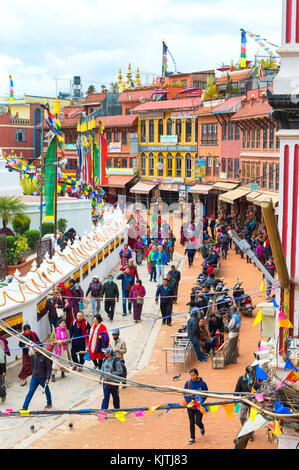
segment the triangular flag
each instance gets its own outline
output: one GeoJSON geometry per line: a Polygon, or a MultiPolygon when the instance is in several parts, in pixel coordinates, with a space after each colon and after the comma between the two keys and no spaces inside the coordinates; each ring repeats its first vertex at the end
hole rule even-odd
{"type": "Polygon", "coordinates": [[[119,421],[124,422],[126,421],[125,417],[127,413],[124,411],[117,411],[116,413],[115,411],[115,416],[119,421]]]}
{"type": "Polygon", "coordinates": [[[20,410],[20,415],[23,416],[28,416],[30,412],[30,410],[20,410]]]}
{"type": "Polygon", "coordinates": [[[208,414],[208,412],[207,412],[205,407],[201,405],[199,406],[199,410],[200,410],[202,414],[208,414]]]}
{"type": "Polygon", "coordinates": [[[259,366],[256,366],[256,372],[255,374],[256,378],[260,379],[261,380],[265,380],[269,377],[268,376],[259,366]]]}
{"type": "Polygon", "coordinates": [[[223,404],[222,406],[225,410],[227,418],[232,418],[234,413],[234,404],[232,403],[230,404],[223,404]]]}
{"type": "Polygon", "coordinates": [[[216,413],[219,407],[219,405],[212,405],[207,407],[209,412],[212,412],[213,413],[213,417],[216,418],[216,413]]]}
{"type": "Polygon", "coordinates": [[[251,393],[256,393],[256,391],[252,386],[251,393]]]}
{"type": "Polygon", "coordinates": [[[259,410],[253,407],[251,407],[250,412],[250,417],[251,421],[254,421],[256,416],[259,412],[259,410]]]}
{"type": "Polygon", "coordinates": [[[255,395],[255,399],[259,402],[263,402],[264,400],[264,395],[262,392],[261,394],[257,394],[255,395]]]}
{"type": "Polygon", "coordinates": [[[295,372],[290,372],[285,379],[285,381],[290,381],[288,382],[296,383],[298,380],[298,374],[293,373],[295,372]]]}
{"type": "Polygon", "coordinates": [[[262,314],[262,309],[260,309],[256,316],[256,317],[252,325],[253,326],[255,326],[261,322],[263,317],[262,314]]]}
{"type": "Polygon", "coordinates": [[[280,328],[283,328],[290,329],[294,328],[293,324],[287,319],[285,320],[279,321],[278,323],[280,328]]]}
{"type": "Polygon", "coordinates": [[[265,292],[264,292],[266,287],[264,277],[263,280],[262,280],[260,288],[262,292],[263,297],[265,298],[265,292]]]}
{"type": "Polygon", "coordinates": [[[275,421],[275,427],[273,433],[275,435],[281,435],[282,433],[280,426],[280,421],[275,421]]]}
{"type": "Polygon", "coordinates": [[[99,411],[97,414],[98,420],[100,421],[104,421],[106,419],[107,413],[106,411],[99,411]]]}
{"type": "Polygon", "coordinates": [[[160,408],[161,405],[158,405],[151,407],[148,409],[148,413],[151,413],[159,408],[160,408]]]}
{"type": "Polygon", "coordinates": [[[285,380],[281,380],[279,384],[276,388],[275,391],[277,391],[283,387],[285,386],[284,381],[285,380]]]}
{"type": "Polygon", "coordinates": [[[234,413],[238,413],[240,409],[240,403],[237,403],[235,404],[234,413]]]}
{"type": "Polygon", "coordinates": [[[278,321],[282,321],[287,319],[287,317],[280,309],[278,316],[278,321]]]}
{"type": "Polygon", "coordinates": [[[290,369],[291,370],[295,370],[297,372],[298,370],[292,363],[289,359],[287,359],[284,367],[284,370],[290,369]]]}
{"type": "Polygon", "coordinates": [[[274,409],[275,413],[282,414],[292,414],[292,412],[275,399],[274,402],[275,402],[275,406],[274,409]]]}
{"type": "Polygon", "coordinates": [[[271,297],[271,300],[275,308],[279,308],[279,305],[278,305],[273,297],[271,297]]]}
{"type": "MultiPolygon", "coordinates": [[[[180,403],[167,403],[167,406],[171,407],[174,406],[180,406],[180,403]]],[[[169,408],[166,412],[166,415],[170,410],[169,408]]]]}
{"type": "Polygon", "coordinates": [[[136,417],[143,417],[145,412],[144,410],[142,411],[135,411],[134,413],[136,417]]]}

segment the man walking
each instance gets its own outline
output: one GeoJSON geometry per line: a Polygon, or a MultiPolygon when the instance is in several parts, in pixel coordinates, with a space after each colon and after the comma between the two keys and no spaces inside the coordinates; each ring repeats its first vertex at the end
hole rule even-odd
{"type": "MultiPolygon", "coordinates": [[[[123,376],[123,367],[119,359],[117,358],[115,353],[112,348],[104,348],[102,350],[104,354],[104,358],[101,369],[101,372],[103,372],[115,375],[121,377],[123,376]]],[[[108,409],[110,396],[111,394],[113,398],[113,405],[114,409],[120,409],[119,388],[118,382],[115,383],[117,385],[103,384],[103,391],[104,397],[102,403],[101,409],[103,410],[108,409]]],[[[111,377],[107,378],[103,377],[103,382],[115,382],[111,377]]]]}
{"type": "MultiPolygon", "coordinates": [[[[187,407],[188,416],[189,420],[190,428],[190,439],[188,442],[189,446],[195,442],[195,424],[199,427],[202,437],[205,433],[205,429],[202,420],[203,415],[201,411],[197,409],[199,405],[195,404],[191,407],[187,407]]],[[[189,390],[200,391],[198,390],[208,391],[207,385],[202,379],[199,375],[198,370],[194,368],[190,370],[190,379],[185,384],[184,389],[189,390]]],[[[184,396],[185,402],[186,404],[190,404],[196,400],[196,395],[188,395],[190,394],[184,396]]],[[[204,403],[207,397],[202,396],[200,399],[200,403],[204,403]]]]}
{"type": "Polygon", "coordinates": [[[198,308],[194,308],[191,313],[191,317],[188,321],[187,326],[188,338],[192,344],[194,348],[199,362],[205,362],[208,360],[207,359],[202,352],[200,348],[199,339],[199,326],[198,322],[199,320],[198,318],[199,310],[198,308]]]}
{"type": "Polygon", "coordinates": [[[113,321],[115,309],[116,302],[119,302],[119,290],[117,285],[113,280],[113,276],[109,274],[108,281],[104,283],[101,292],[101,300],[102,302],[104,295],[105,297],[105,307],[104,307],[110,321],[111,322],[113,321]]]}
{"type": "MultiPolygon", "coordinates": [[[[238,393],[251,393],[253,387],[257,392],[260,386],[257,381],[252,375],[252,369],[247,365],[244,375],[240,376],[236,385],[235,392],[238,393]]],[[[242,428],[250,414],[250,406],[244,403],[240,404],[239,416],[242,428]]],[[[254,431],[249,435],[252,442],[254,439],[254,431]]]]}
{"type": "Polygon", "coordinates": [[[238,343],[240,331],[241,324],[241,320],[238,314],[238,311],[236,307],[231,307],[232,316],[228,324],[227,321],[227,316],[224,316],[224,322],[229,331],[228,340],[224,362],[225,365],[231,364],[236,364],[238,355],[238,343]]]}
{"type": "Polygon", "coordinates": [[[148,256],[148,261],[150,265],[150,282],[154,281],[155,283],[156,281],[157,275],[156,268],[156,264],[154,258],[155,253],[157,250],[158,249],[156,245],[153,245],[151,250],[148,256]]]}
{"type": "MultiPolygon", "coordinates": [[[[130,292],[134,284],[134,279],[132,275],[130,273],[130,269],[127,265],[124,272],[117,276],[116,280],[122,280],[122,298],[123,312],[123,316],[127,316],[127,304],[130,292]]],[[[132,304],[128,302],[128,308],[129,314],[131,313],[132,309],[132,304]]]]}
{"type": "Polygon", "coordinates": [[[31,400],[35,392],[39,385],[45,390],[47,402],[45,409],[49,409],[52,408],[52,399],[50,391],[48,384],[52,373],[52,361],[47,357],[42,355],[37,349],[33,348],[34,353],[31,358],[32,370],[32,377],[30,382],[29,391],[25,399],[22,409],[27,411],[31,400]]]}
{"type": "Polygon", "coordinates": [[[181,274],[179,270],[178,271],[174,265],[173,266],[172,264],[171,269],[168,274],[170,274],[172,278],[176,280],[177,285],[176,286],[175,294],[174,303],[177,303],[177,298],[179,285],[181,278],[181,274]]]}
{"type": "Polygon", "coordinates": [[[93,315],[94,316],[100,312],[101,303],[100,299],[101,295],[102,285],[100,281],[99,280],[99,276],[94,274],[93,279],[89,285],[89,286],[86,293],[86,298],[90,292],[91,294],[91,303],[93,315]]]}
{"type": "Polygon", "coordinates": [[[167,324],[168,326],[172,326],[172,318],[171,318],[174,299],[174,294],[173,290],[169,284],[168,283],[167,279],[164,279],[162,285],[158,286],[156,293],[155,299],[157,306],[158,304],[158,300],[160,296],[160,308],[163,320],[163,325],[167,324]]]}
{"type": "MultiPolygon", "coordinates": [[[[77,372],[81,372],[82,370],[81,366],[84,364],[84,359],[85,351],[89,343],[89,334],[91,326],[85,318],[83,312],[79,311],[76,318],[73,322],[70,328],[70,338],[72,338],[71,349],[71,356],[74,363],[78,364],[79,367],[77,372]],[[79,354],[79,359],[77,358],[79,354]]],[[[73,366],[73,370],[77,370],[77,366],[73,366]]]]}
{"type": "Polygon", "coordinates": [[[168,261],[167,255],[163,249],[162,245],[159,245],[158,249],[154,254],[153,259],[155,262],[156,270],[157,282],[159,286],[160,286],[164,277],[164,265],[166,265],[168,261]]]}
{"type": "MultiPolygon", "coordinates": [[[[124,355],[126,354],[127,350],[126,342],[121,338],[120,337],[120,331],[119,329],[115,329],[112,333],[112,338],[113,338],[111,346],[116,355],[117,358],[119,359],[123,366],[123,377],[126,378],[127,376],[127,370],[125,364],[124,355]]],[[[127,381],[122,382],[125,384],[126,382],[127,381]]],[[[126,388],[124,385],[122,388],[126,388]]]]}

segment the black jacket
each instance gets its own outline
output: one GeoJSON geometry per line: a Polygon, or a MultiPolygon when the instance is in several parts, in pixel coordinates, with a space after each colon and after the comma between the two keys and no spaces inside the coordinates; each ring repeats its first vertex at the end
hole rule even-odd
{"type": "Polygon", "coordinates": [[[40,378],[48,380],[50,379],[52,372],[52,361],[46,357],[39,353],[35,353],[31,358],[32,370],[32,377],[36,378],[40,378]]]}

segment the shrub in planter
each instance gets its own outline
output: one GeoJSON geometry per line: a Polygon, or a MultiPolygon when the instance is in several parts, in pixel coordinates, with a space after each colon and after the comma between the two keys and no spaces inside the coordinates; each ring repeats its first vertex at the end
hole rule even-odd
{"type": "Polygon", "coordinates": [[[57,224],[58,232],[65,232],[67,227],[68,220],[64,218],[59,218],[57,224]]]}
{"type": "Polygon", "coordinates": [[[40,232],[37,230],[29,230],[24,233],[24,234],[27,239],[28,244],[31,249],[36,249],[36,245],[38,240],[40,237],[40,232]]]}
{"type": "Polygon", "coordinates": [[[15,237],[7,237],[7,244],[8,264],[10,265],[14,265],[21,264],[24,260],[24,254],[28,249],[29,248],[26,237],[21,236],[17,236],[15,237]]]}
{"type": "Polygon", "coordinates": [[[14,217],[12,221],[12,225],[14,230],[17,234],[24,235],[25,232],[29,230],[31,221],[30,217],[26,216],[28,215],[18,215],[14,217]]]}
{"type": "Polygon", "coordinates": [[[42,225],[42,236],[46,235],[47,234],[54,234],[54,223],[50,222],[44,222],[42,225]]]}

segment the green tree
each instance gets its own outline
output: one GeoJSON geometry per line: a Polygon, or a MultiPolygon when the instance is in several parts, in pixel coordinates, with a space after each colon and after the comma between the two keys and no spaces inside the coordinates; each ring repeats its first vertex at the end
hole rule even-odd
{"type": "Polygon", "coordinates": [[[87,92],[90,93],[95,93],[96,91],[95,86],[91,84],[88,88],[87,92]]]}
{"type": "Polygon", "coordinates": [[[207,79],[207,81],[204,87],[203,94],[203,100],[210,100],[218,97],[218,91],[217,86],[214,81],[214,78],[211,74],[207,79]]]}
{"type": "Polygon", "coordinates": [[[5,229],[15,216],[23,216],[26,206],[18,197],[12,196],[2,196],[0,199],[0,218],[2,221],[2,227],[5,229]]]}

